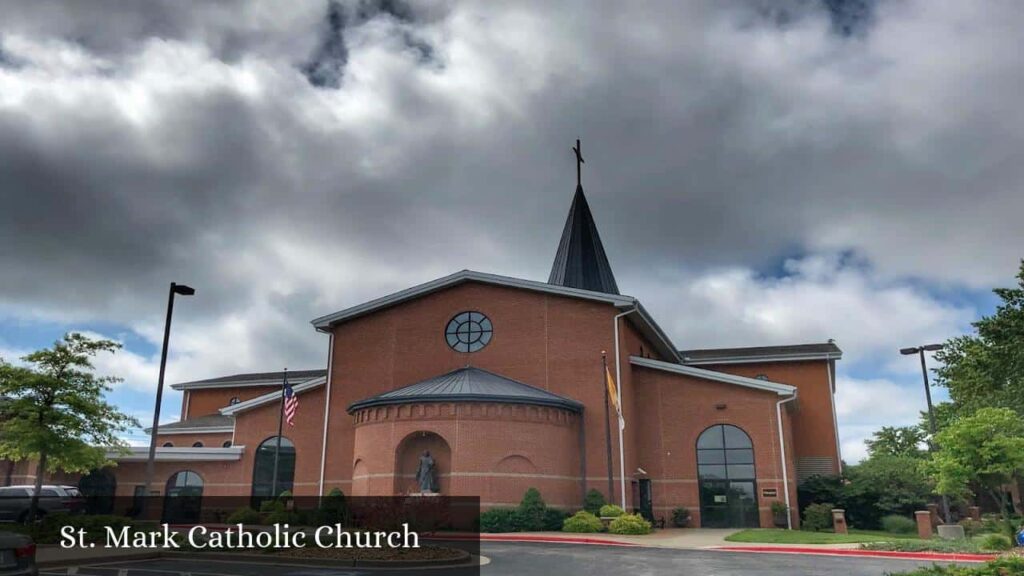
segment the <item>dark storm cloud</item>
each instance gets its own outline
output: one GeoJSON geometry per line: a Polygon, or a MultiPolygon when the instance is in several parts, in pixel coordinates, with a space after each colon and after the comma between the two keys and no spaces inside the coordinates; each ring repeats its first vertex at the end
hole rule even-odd
{"type": "MultiPolygon", "coordinates": [[[[28,2],[0,25],[5,53],[23,63],[19,70],[0,69],[0,266],[19,273],[0,275],[0,314],[108,320],[144,331],[159,330],[163,291],[170,279],[196,284],[200,294],[182,307],[184,338],[196,351],[233,342],[204,368],[275,368],[291,356],[321,362],[321,341],[306,323],[315,316],[463,268],[545,279],[575,183],[570,143],[581,136],[587,163],[582,178],[621,288],[646,299],[675,333],[736,340],[737,332],[705,330],[723,317],[691,322],[702,310],[676,303],[721,266],[775,271],[786,257],[839,251],[858,255],[880,279],[875,283],[806,265],[792,277],[825,288],[836,274],[850,297],[821,305],[857,309],[850,300],[890,289],[883,279],[909,277],[976,288],[1010,275],[1017,257],[1019,200],[1021,126],[1014,112],[1022,78],[1016,62],[1015,14],[942,13],[912,2],[879,4],[870,14],[870,32],[853,42],[836,32],[836,10],[822,3],[796,2],[785,26],[761,17],[757,2],[655,4],[615,18],[610,5],[311,3],[120,4],[106,16],[95,4],[28,2]],[[952,44],[946,34],[968,34],[952,44]]],[[[886,312],[902,309],[936,317],[928,335],[960,319],[942,309],[908,306],[898,290],[886,312]]],[[[727,312],[758,296],[758,277],[730,276],[746,298],[721,304],[727,312]]],[[[821,333],[814,325],[772,335],[780,339],[821,333]]],[[[798,283],[778,291],[807,299],[798,283]]]]}

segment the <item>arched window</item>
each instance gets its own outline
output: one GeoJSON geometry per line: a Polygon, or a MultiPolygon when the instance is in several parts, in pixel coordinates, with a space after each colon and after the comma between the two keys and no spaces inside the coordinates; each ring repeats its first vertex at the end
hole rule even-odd
{"type": "Polygon", "coordinates": [[[199,441],[197,441],[193,443],[192,447],[195,448],[201,448],[204,446],[203,442],[199,441]]]}
{"type": "Polygon", "coordinates": [[[222,445],[223,448],[229,448],[232,446],[232,442],[229,440],[225,441],[224,441],[222,445]]]}
{"type": "Polygon", "coordinates": [[[746,527],[759,525],[753,445],[750,438],[742,429],[732,425],[720,424],[706,429],[699,437],[697,443],[697,459],[700,487],[701,527],[746,527]]]}
{"type": "Polygon", "coordinates": [[[253,471],[252,496],[254,506],[258,507],[260,501],[268,498],[275,497],[285,491],[291,491],[293,487],[296,453],[294,445],[290,440],[284,437],[280,437],[280,452],[277,461],[277,478],[276,487],[274,480],[275,454],[277,450],[279,437],[275,436],[263,441],[256,450],[253,471]]]}
{"type": "Polygon", "coordinates": [[[170,523],[194,523],[199,521],[204,482],[197,472],[189,470],[182,470],[172,475],[166,485],[162,522],[170,523]]]}
{"type": "Polygon", "coordinates": [[[174,446],[172,442],[166,442],[161,446],[167,448],[172,447],[174,446]]]}

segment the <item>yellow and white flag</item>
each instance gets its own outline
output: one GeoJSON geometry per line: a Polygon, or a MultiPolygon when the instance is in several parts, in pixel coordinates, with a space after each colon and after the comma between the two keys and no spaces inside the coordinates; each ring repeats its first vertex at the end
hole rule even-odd
{"type": "Polygon", "coordinates": [[[616,384],[608,368],[606,366],[606,383],[608,390],[608,394],[612,404],[616,411],[620,431],[625,429],[625,425],[620,402],[618,395],[616,384]]]}

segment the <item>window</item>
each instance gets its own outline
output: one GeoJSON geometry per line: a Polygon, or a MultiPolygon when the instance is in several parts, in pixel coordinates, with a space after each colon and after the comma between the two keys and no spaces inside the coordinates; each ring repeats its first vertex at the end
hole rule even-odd
{"type": "Polygon", "coordinates": [[[161,446],[167,448],[172,447],[174,446],[172,442],[166,442],[161,446]]]}
{"type": "Polygon", "coordinates": [[[260,444],[256,451],[253,472],[252,494],[253,506],[258,509],[260,501],[276,496],[285,491],[291,491],[293,487],[296,451],[293,443],[288,438],[275,436],[267,439],[260,444]],[[277,476],[276,487],[274,481],[275,453],[277,452],[278,438],[280,438],[280,451],[277,461],[277,476]]]}
{"type": "Polygon", "coordinates": [[[182,470],[172,475],[166,485],[162,518],[162,522],[171,523],[197,523],[200,517],[201,505],[204,483],[198,473],[190,470],[182,470]]]}
{"type": "Polygon", "coordinates": [[[199,441],[197,441],[193,443],[192,447],[195,448],[201,448],[204,446],[203,442],[199,441]]]}
{"type": "Polygon", "coordinates": [[[753,448],[749,437],[743,430],[731,425],[717,425],[709,428],[700,435],[697,445],[698,475],[703,479],[738,480],[750,480],[755,478],[753,448]]]}
{"type": "Polygon", "coordinates": [[[223,448],[229,448],[232,446],[232,442],[229,440],[225,441],[224,441],[222,445],[223,448]]]}
{"type": "Polygon", "coordinates": [[[490,342],[493,332],[492,322],[483,313],[472,311],[466,311],[458,314],[448,322],[445,332],[445,337],[448,344],[452,349],[458,352],[475,352],[480,350],[490,342]]]}

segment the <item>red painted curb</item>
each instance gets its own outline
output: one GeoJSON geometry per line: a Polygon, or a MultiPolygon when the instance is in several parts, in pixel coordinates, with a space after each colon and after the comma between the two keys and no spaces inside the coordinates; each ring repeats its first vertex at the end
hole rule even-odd
{"type": "Polygon", "coordinates": [[[856,557],[871,557],[897,559],[924,560],[955,562],[984,562],[994,559],[996,555],[984,554],[958,553],[923,552],[881,551],[853,549],[828,549],[805,547],[778,547],[756,546],[725,546],[713,548],[717,550],[739,552],[794,554],[805,554],[856,557]]]}

